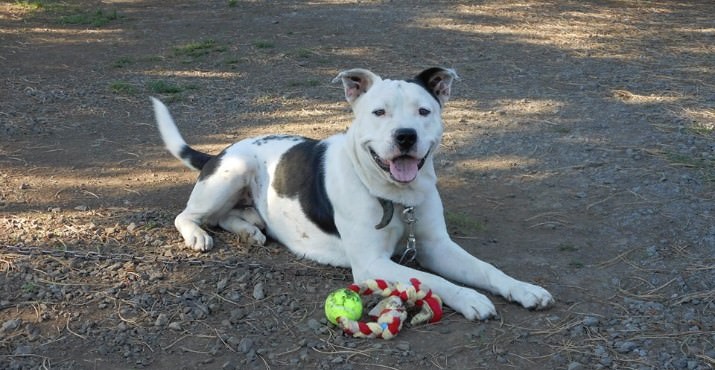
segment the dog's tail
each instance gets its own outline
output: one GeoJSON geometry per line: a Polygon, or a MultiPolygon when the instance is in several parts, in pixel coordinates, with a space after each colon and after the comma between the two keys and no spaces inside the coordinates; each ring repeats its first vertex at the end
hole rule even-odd
{"type": "Polygon", "coordinates": [[[158,99],[151,97],[154,109],[156,121],[162,138],[166,147],[172,155],[182,161],[188,167],[195,170],[201,170],[204,166],[213,156],[193,149],[185,142],[171,116],[167,107],[158,99]]]}

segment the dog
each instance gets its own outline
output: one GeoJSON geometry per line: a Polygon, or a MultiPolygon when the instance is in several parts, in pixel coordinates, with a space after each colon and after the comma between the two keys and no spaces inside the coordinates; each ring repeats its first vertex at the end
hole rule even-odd
{"type": "Polygon", "coordinates": [[[443,133],[442,109],[451,96],[452,84],[458,77],[453,69],[433,67],[423,71],[410,80],[387,80],[366,69],[352,69],[341,72],[332,82],[342,82],[345,97],[352,109],[354,120],[346,132],[320,140],[290,135],[270,135],[245,139],[229,146],[216,156],[194,150],[184,141],[166,106],[155,98],[151,98],[161,136],[168,150],[190,168],[201,172],[184,210],[175,218],[175,224],[188,247],[198,251],[208,251],[213,247],[213,240],[201,225],[217,226],[239,235],[242,241],[257,245],[265,244],[267,235],[285,245],[297,255],[321,263],[350,268],[355,282],[378,278],[396,282],[407,282],[412,278],[417,278],[442,298],[444,303],[470,320],[487,318],[496,315],[495,307],[487,297],[472,288],[478,288],[500,295],[527,308],[542,309],[554,303],[551,294],[541,287],[514,279],[495,267],[474,257],[452,241],[447,231],[433,161],[443,133]],[[421,271],[393,261],[392,256],[402,253],[405,237],[411,242],[410,249],[419,265],[433,273],[421,271]],[[407,223],[402,216],[403,212],[412,218],[407,223]]]}

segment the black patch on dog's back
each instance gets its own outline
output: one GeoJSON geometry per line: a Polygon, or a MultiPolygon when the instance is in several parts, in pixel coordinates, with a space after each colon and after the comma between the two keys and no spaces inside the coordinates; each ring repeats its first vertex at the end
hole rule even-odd
{"type": "Polygon", "coordinates": [[[299,136],[282,134],[284,135],[270,135],[262,137],[253,141],[252,144],[259,146],[260,146],[267,143],[271,141],[280,140],[301,141],[305,138],[299,136]]]}
{"type": "Polygon", "coordinates": [[[292,147],[282,155],[275,171],[275,177],[272,185],[278,194],[285,197],[298,198],[301,207],[308,219],[325,232],[336,236],[340,236],[334,221],[333,207],[327,195],[325,184],[325,153],[327,145],[316,140],[304,139],[304,141],[292,147]]]}

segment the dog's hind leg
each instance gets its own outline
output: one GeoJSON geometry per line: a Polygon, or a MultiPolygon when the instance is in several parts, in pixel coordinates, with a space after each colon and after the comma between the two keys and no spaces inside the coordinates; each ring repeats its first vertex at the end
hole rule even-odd
{"type": "Polygon", "coordinates": [[[213,247],[213,240],[209,234],[201,228],[202,223],[214,226],[223,222],[221,226],[230,231],[242,230],[243,226],[238,222],[239,218],[230,215],[236,204],[243,194],[247,191],[249,184],[255,173],[256,166],[252,159],[238,155],[231,155],[224,153],[213,159],[217,162],[203,169],[199,180],[192,191],[185,210],[178,215],[175,220],[175,225],[182,235],[187,246],[198,251],[207,251],[213,247]]]}
{"type": "Polygon", "coordinates": [[[256,210],[252,207],[234,208],[226,214],[223,218],[219,220],[219,226],[225,230],[235,233],[239,236],[239,240],[250,245],[260,246],[264,245],[266,241],[266,237],[260,230],[265,228],[265,224],[256,210]]]}

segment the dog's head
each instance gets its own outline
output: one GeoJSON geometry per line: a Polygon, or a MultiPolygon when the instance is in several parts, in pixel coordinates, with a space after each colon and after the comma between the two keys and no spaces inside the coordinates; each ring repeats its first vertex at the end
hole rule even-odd
{"type": "Polygon", "coordinates": [[[387,181],[396,185],[409,185],[419,178],[423,166],[431,160],[431,156],[439,145],[443,129],[441,117],[442,106],[450,99],[452,82],[458,77],[453,70],[444,68],[428,68],[410,80],[384,80],[377,75],[365,69],[353,69],[341,72],[334,81],[342,81],[347,101],[351,104],[355,118],[350,134],[355,143],[356,156],[363,170],[375,170],[387,181]]]}

